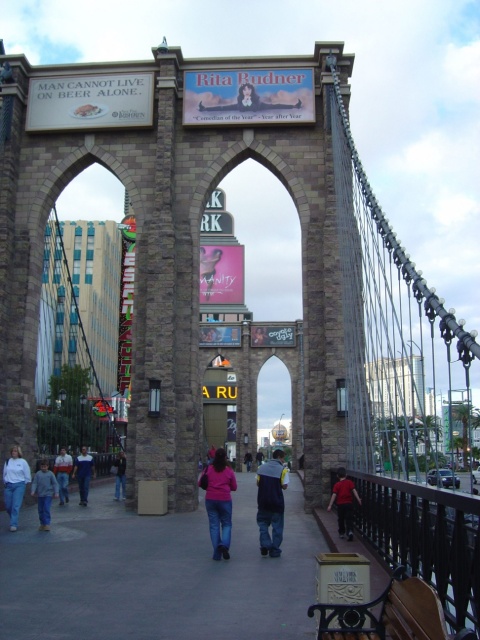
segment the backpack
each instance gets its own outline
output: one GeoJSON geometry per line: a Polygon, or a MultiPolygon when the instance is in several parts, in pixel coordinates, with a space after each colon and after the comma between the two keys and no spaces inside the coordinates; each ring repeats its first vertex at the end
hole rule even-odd
{"type": "Polygon", "coordinates": [[[200,486],[203,490],[207,490],[208,486],[208,477],[207,473],[208,469],[208,465],[204,470],[201,476],[200,481],[200,486]]]}

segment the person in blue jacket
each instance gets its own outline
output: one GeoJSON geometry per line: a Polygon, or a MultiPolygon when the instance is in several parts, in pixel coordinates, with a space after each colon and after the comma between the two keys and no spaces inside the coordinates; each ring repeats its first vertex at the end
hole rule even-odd
{"type": "Polygon", "coordinates": [[[285,457],[283,450],[277,448],[273,453],[272,459],[261,465],[257,471],[257,484],[258,488],[257,501],[257,522],[260,534],[260,547],[261,555],[265,557],[277,558],[281,556],[281,545],[283,540],[284,520],[284,512],[285,508],[283,492],[288,488],[289,480],[289,469],[284,465],[285,457]],[[271,535],[269,530],[271,526],[271,535]]]}
{"type": "Polygon", "coordinates": [[[76,477],[78,478],[80,497],[79,505],[87,507],[88,499],[90,480],[91,478],[95,479],[96,476],[95,463],[94,457],[89,454],[86,446],[83,446],[81,450],[81,455],[76,458],[72,475],[72,480],[76,477]]]}

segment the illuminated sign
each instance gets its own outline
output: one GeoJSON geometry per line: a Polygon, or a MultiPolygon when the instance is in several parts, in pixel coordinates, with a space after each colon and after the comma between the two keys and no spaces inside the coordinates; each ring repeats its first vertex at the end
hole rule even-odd
{"type": "Polygon", "coordinates": [[[184,74],[184,100],[183,125],[202,126],[272,124],[276,125],[309,124],[315,122],[315,97],[313,68],[300,69],[259,69],[188,71],[184,74]]]}
{"type": "Polygon", "coordinates": [[[216,386],[212,385],[202,386],[203,401],[205,402],[229,404],[235,404],[237,397],[237,387],[230,385],[220,385],[216,386]]]}
{"type": "Polygon", "coordinates": [[[132,325],[134,308],[135,257],[136,224],[134,215],[130,215],[122,220],[121,227],[123,239],[122,248],[122,270],[121,281],[120,314],[118,357],[118,379],[117,388],[122,395],[130,388],[131,380],[132,348],[132,325]]]}

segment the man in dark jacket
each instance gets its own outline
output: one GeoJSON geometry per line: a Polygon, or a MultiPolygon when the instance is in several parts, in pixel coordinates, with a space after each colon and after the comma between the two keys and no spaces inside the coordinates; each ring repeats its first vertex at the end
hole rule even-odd
{"type": "Polygon", "coordinates": [[[285,510],[283,491],[287,489],[289,481],[288,469],[284,465],[284,452],[280,449],[273,451],[273,459],[269,460],[257,469],[257,482],[258,488],[257,503],[258,507],[257,518],[260,534],[260,547],[261,555],[265,557],[269,555],[273,558],[280,557],[281,553],[280,547],[283,540],[284,518],[284,508],[285,510]],[[270,536],[269,526],[272,530],[270,536]]]}

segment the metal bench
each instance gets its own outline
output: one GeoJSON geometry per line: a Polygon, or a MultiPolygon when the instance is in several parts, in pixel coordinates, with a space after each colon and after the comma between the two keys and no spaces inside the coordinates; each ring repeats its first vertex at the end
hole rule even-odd
{"type": "Polygon", "coordinates": [[[319,611],[319,622],[317,640],[385,640],[390,638],[394,640],[462,640],[478,640],[475,631],[463,629],[454,635],[448,633],[441,603],[435,590],[419,578],[413,577],[400,580],[405,568],[399,566],[394,573],[388,586],[382,594],[376,599],[364,604],[328,604],[318,603],[308,607],[308,616],[312,617],[319,611]],[[380,609],[380,615],[374,612],[380,609]]]}

